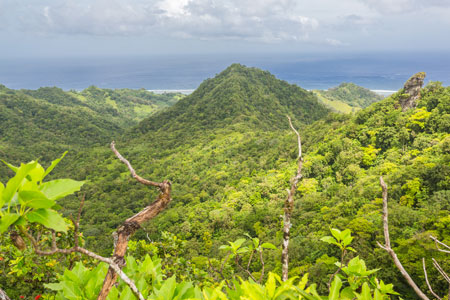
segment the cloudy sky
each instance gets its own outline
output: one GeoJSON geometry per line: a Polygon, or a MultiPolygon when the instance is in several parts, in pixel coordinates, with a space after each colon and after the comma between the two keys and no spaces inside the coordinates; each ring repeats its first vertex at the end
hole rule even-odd
{"type": "Polygon", "coordinates": [[[3,58],[11,56],[96,55],[100,54],[121,55],[143,55],[155,53],[289,52],[313,52],[418,51],[450,51],[450,0],[89,0],[0,0],[0,54],[3,58]]]}

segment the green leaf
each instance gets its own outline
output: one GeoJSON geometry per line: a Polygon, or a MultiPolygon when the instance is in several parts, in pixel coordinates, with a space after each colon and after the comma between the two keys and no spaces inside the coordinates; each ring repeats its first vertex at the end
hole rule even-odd
{"type": "Polygon", "coordinates": [[[18,220],[13,224],[19,226],[24,226],[28,224],[28,221],[22,216],[20,216],[18,220]]]}
{"type": "Polygon", "coordinates": [[[277,247],[274,245],[270,243],[264,243],[260,246],[265,249],[270,249],[277,250],[277,247]]]}
{"type": "Polygon", "coordinates": [[[331,229],[330,230],[331,234],[335,237],[337,241],[341,241],[342,240],[341,231],[337,229],[333,228],[331,229]]]}
{"type": "Polygon", "coordinates": [[[41,184],[40,187],[41,192],[45,194],[49,200],[57,200],[73,193],[80,190],[85,181],[77,181],[70,179],[58,179],[41,184]]]}
{"type": "Polygon", "coordinates": [[[48,199],[42,192],[38,191],[20,191],[19,194],[19,201],[20,199],[22,205],[28,206],[36,209],[43,208],[50,208],[56,204],[55,201],[48,199]]]}
{"type": "Polygon", "coordinates": [[[345,287],[341,292],[341,296],[340,294],[341,299],[346,300],[351,300],[355,298],[355,295],[351,287],[345,287]]]}
{"type": "Polygon", "coordinates": [[[330,236],[325,236],[326,237],[322,237],[320,240],[327,243],[332,244],[337,244],[337,243],[336,239],[330,236]]]}
{"type": "Polygon", "coordinates": [[[36,167],[37,163],[38,162],[31,162],[27,164],[23,164],[19,167],[15,176],[9,180],[2,194],[2,199],[0,199],[0,207],[2,207],[5,203],[9,203],[12,199],[16,192],[19,187],[21,186],[22,182],[29,172],[36,167]]]}
{"type": "Polygon", "coordinates": [[[342,283],[341,279],[337,276],[335,276],[330,288],[329,298],[327,299],[331,300],[335,300],[339,299],[339,295],[341,287],[342,287],[342,283]]]}
{"type": "Polygon", "coordinates": [[[20,215],[13,213],[4,213],[0,220],[0,234],[8,230],[9,226],[11,225],[19,219],[20,215]]]}
{"type": "Polygon", "coordinates": [[[276,285],[276,281],[273,273],[270,272],[269,275],[268,279],[265,286],[269,297],[271,298],[269,299],[273,298],[274,292],[275,294],[276,285]]]}
{"type": "Polygon", "coordinates": [[[54,291],[58,291],[63,289],[63,287],[62,283],[46,283],[48,284],[44,284],[44,287],[54,291]]]}
{"type": "Polygon", "coordinates": [[[370,288],[367,282],[365,282],[362,287],[362,299],[365,300],[372,300],[371,294],[370,292],[370,288]]]}
{"type": "Polygon", "coordinates": [[[374,300],[383,300],[383,296],[378,289],[375,289],[374,296],[374,300]]]}
{"type": "Polygon", "coordinates": [[[53,161],[52,162],[51,164],[47,169],[43,175],[41,180],[43,180],[56,166],[60,161],[64,158],[68,151],[65,151],[61,157],[53,161]]]}
{"type": "Polygon", "coordinates": [[[127,286],[125,286],[125,287],[120,294],[120,296],[119,300],[136,300],[136,298],[129,287],[127,286]]]}
{"type": "Polygon", "coordinates": [[[75,300],[82,299],[82,293],[80,289],[74,282],[70,281],[64,281],[60,283],[62,284],[62,290],[65,298],[69,299],[70,300],[75,300]]]}
{"type": "Polygon", "coordinates": [[[247,240],[243,239],[239,239],[237,240],[233,243],[234,245],[233,247],[235,250],[240,247],[241,247],[241,245],[247,240]],[[236,248],[234,248],[235,246],[236,248]]]}
{"type": "Polygon", "coordinates": [[[42,180],[43,175],[45,171],[43,167],[38,163],[37,163],[35,168],[30,171],[27,176],[27,179],[30,181],[37,182],[41,182],[42,180]]]}
{"type": "Polygon", "coordinates": [[[304,298],[308,300],[323,300],[319,297],[311,295],[303,290],[297,288],[298,293],[304,298]]]}
{"type": "Polygon", "coordinates": [[[5,188],[3,184],[3,183],[0,182],[0,211],[1,211],[3,204],[2,197],[3,191],[5,188]]]}
{"type": "Polygon", "coordinates": [[[13,171],[14,171],[16,174],[19,168],[11,164],[10,164],[3,160],[0,160],[13,171]]]}
{"type": "Polygon", "coordinates": [[[42,208],[41,209],[35,210],[27,214],[28,221],[32,223],[36,222],[41,224],[48,228],[58,231],[66,233],[67,231],[67,225],[61,215],[59,215],[55,210],[42,208]]]}

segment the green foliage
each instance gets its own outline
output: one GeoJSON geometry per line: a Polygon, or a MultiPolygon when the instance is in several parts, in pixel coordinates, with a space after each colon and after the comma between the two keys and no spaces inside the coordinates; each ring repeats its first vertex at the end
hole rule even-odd
{"type": "MultiPolygon", "coordinates": [[[[450,183],[450,88],[432,82],[421,90],[421,97],[417,108],[402,112],[399,103],[401,93],[395,94],[351,115],[329,114],[312,93],[279,81],[266,72],[234,65],[216,77],[203,83],[199,89],[173,106],[146,119],[133,128],[127,129],[136,121],[119,122],[120,98],[94,88],[81,92],[69,92],[58,103],[66,100],[85,104],[98,99],[104,110],[79,110],[74,108],[63,114],[58,105],[45,98],[46,91],[37,99],[21,91],[14,91],[2,88],[0,92],[2,136],[0,140],[0,158],[17,165],[19,161],[40,157],[40,163],[47,163],[65,148],[72,150],[48,179],[69,177],[87,182],[83,187],[87,200],[83,214],[82,230],[89,248],[109,256],[112,249],[110,234],[124,220],[155,200],[157,193],[135,182],[124,165],[119,162],[105,144],[117,136],[117,146],[141,176],[157,181],[168,179],[173,183],[173,199],[169,208],[135,234],[135,243],[147,238],[154,242],[136,247],[136,258],[141,259],[145,251],[162,258],[163,274],[203,287],[215,280],[208,273],[210,258],[212,266],[219,266],[227,251],[219,250],[220,246],[241,238],[246,234],[279,247],[282,240],[280,217],[290,180],[296,169],[296,139],[285,120],[285,114],[290,114],[302,136],[304,160],[303,180],[296,195],[290,247],[290,277],[310,274],[320,295],[328,295],[328,281],[342,252],[332,244],[320,243],[320,237],[329,234],[329,228],[350,228],[354,235],[352,246],[370,269],[381,268],[377,275],[380,280],[391,281],[407,300],[414,297],[410,289],[402,280],[386,254],[376,247],[376,241],[383,240],[381,219],[382,201],[378,178],[382,174],[389,186],[392,244],[406,268],[414,278],[422,279],[421,257],[429,255],[434,246],[427,237],[431,233],[444,241],[449,241],[450,183]]],[[[279,251],[264,251],[265,273],[280,271],[279,251]]],[[[58,200],[64,215],[76,214],[78,202],[73,196],[58,200]]],[[[224,269],[227,276],[248,277],[232,260],[224,269]]],[[[430,280],[436,283],[435,290],[440,293],[447,289],[447,284],[439,279],[438,274],[430,272],[430,280]]],[[[249,269],[257,278],[262,266],[254,259],[249,269]]],[[[3,182],[14,173],[5,166],[0,172],[3,182]]],[[[249,260],[250,252],[242,253],[240,262],[249,260]]],[[[251,247],[250,240],[240,247],[251,247]]],[[[433,253],[433,257],[442,258],[440,253],[433,253]]],[[[349,251],[347,260],[355,258],[349,251]]],[[[450,267],[444,261],[443,268],[450,267]]]]}
{"type": "Polygon", "coordinates": [[[60,159],[53,162],[47,171],[36,160],[16,167],[6,164],[17,174],[9,180],[4,188],[0,188],[0,234],[6,232],[11,225],[23,231],[23,226],[29,225],[41,224],[47,228],[66,233],[67,229],[67,225],[61,215],[55,210],[57,207],[56,201],[79,190],[85,182],[68,179],[55,180],[44,182],[42,181],[46,176],[56,165],[60,159]]]}
{"type": "Polygon", "coordinates": [[[315,91],[322,102],[333,109],[337,111],[346,113],[355,112],[370,105],[383,99],[383,97],[373,92],[368,89],[358,86],[352,83],[342,83],[337,87],[329,89],[325,91],[315,91]]]}
{"type": "MultiPolygon", "coordinates": [[[[317,291],[315,283],[308,285],[308,273],[300,279],[294,276],[284,282],[277,274],[270,272],[264,285],[253,281],[240,278],[234,279],[231,285],[224,288],[224,282],[217,284],[201,287],[189,281],[177,281],[175,276],[169,277],[164,276],[161,266],[161,259],[147,255],[140,261],[130,256],[126,257],[126,266],[123,270],[133,281],[146,299],[164,300],[169,299],[186,299],[197,300],[220,299],[243,300],[241,299],[264,300],[301,299],[321,300],[326,299],[331,300],[358,299],[367,300],[390,299],[390,295],[398,295],[393,289],[392,284],[385,284],[372,275],[378,270],[367,270],[365,262],[357,257],[350,260],[346,266],[340,266],[344,274],[335,276],[327,296],[320,296],[317,291]]],[[[58,300],[95,299],[101,288],[108,266],[101,262],[96,268],[88,269],[79,261],[72,270],[66,270],[63,275],[59,276],[57,283],[46,284],[47,288],[56,292],[56,296],[46,295],[51,299],[58,300]]],[[[250,238],[251,242],[249,248],[241,246],[245,243],[245,239],[236,240],[221,248],[236,256],[245,252],[240,250],[245,249],[249,250],[253,247],[274,248],[272,244],[261,244],[257,238],[250,238]]],[[[129,288],[121,280],[118,286],[113,287],[107,299],[136,299],[129,288]]],[[[334,239],[339,247],[344,244],[347,248],[352,239],[349,230],[340,231],[335,229],[331,232],[335,238],[328,237],[323,240],[334,239]]]]}

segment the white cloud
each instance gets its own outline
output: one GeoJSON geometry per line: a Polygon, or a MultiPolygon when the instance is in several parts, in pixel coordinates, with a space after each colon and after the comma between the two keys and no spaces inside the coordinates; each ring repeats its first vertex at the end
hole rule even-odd
{"type": "Polygon", "coordinates": [[[330,38],[326,38],[326,43],[332,46],[346,46],[349,44],[344,43],[341,41],[336,39],[330,38]]]}

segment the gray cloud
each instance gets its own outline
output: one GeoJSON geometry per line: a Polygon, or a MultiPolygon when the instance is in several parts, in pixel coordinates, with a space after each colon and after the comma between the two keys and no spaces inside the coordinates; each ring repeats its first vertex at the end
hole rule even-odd
{"type": "Polygon", "coordinates": [[[382,13],[390,14],[407,13],[427,9],[437,7],[450,7],[450,0],[396,0],[360,0],[366,4],[370,7],[382,13]]]}
{"type": "Polygon", "coordinates": [[[261,0],[256,3],[249,0],[227,0],[223,1],[205,0],[155,0],[151,1],[99,0],[91,1],[73,0],[58,2],[48,1],[24,5],[19,10],[20,28],[25,31],[37,31],[43,33],[97,35],[113,36],[118,35],[166,35],[180,37],[206,39],[243,39],[269,42],[291,40],[304,40],[319,27],[318,21],[314,18],[299,14],[296,0],[261,0]]]}

